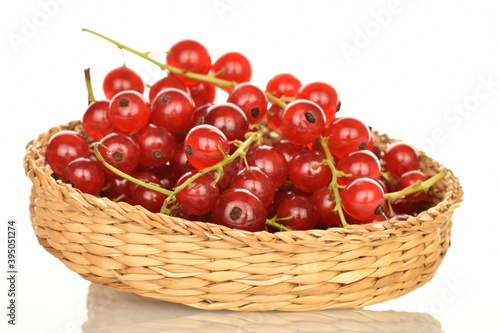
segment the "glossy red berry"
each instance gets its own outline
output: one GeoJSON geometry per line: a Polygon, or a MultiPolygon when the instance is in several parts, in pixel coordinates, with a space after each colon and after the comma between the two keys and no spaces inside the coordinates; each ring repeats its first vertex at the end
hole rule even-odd
{"type": "MultiPolygon", "coordinates": [[[[98,151],[106,162],[125,173],[130,173],[138,165],[140,158],[140,149],[134,138],[129,135],[122,133],[111,133],[103,138],[100,142],[104,146],[99,146],[98,151]]],[[[112,173],[112,171],[108,170],[103,164],[102,167],[107,173],[112,173]]]]}
{"type": "Polygon", "coordinates": [[[145,166],[150,167],[156,167],[163,166],[171,160],[174,154],[177,143],[174,135],[163,128],[153,124],[149,124],[137,132],[136,137],[137,142],[140,148],[140,163],[145,166]]]}
{"type": "Polygon", "coordinates": [[[336,166],[338,170],[343,172],[349,176],[338,177],[337,182],[338,180],[339,185],[346,185],[356,179],[361,178],[370,178],[376,181],[380,179],[381,168],[379,160],[375,155],[375,154],[368,150],[356,150],[358,151],[353,151],[346,154],[341,157],[336,166]]]}
{"type": "Polygon", "coordinates": [[[198,169],[209,167],[223,160],[229,151],[229,142],[221,130],[211,125],[204,124],[192,128],[186,136],[184,143],[184,149],[187,159],[191,165],[198,169]]]}
{"type": "Polygon", "coordinates": [[[348,215],[357,220],[363,221],[372,220],[384,213],[385,203],[384,193],[380,184],[372,179],[366,178],[360,178],[353,181],[345,187],[342,192],[342,207],[348,215]]]}
{"type": "Polygon", "coordinates": [[[188,86],[188,92],[194,103],[195,107],[199,107],[203,105],[213,103],[216,97],[216,87],[213,83],[200,81],[198,83],[188,86]]]}
{"type": "Polygon", "coordinates": [[[260,168],[250,166],[252,167],[245,168],[239,171],[232,179],[229,184],[229,188],[241,188],[246,189],[258,196],[264,206],[267,207],[273,202],[275,191],[274,185],[266,173],[260,168]]]}
{"type": "Polygon", "coordinates": [[[325,123],[327,125],[331,123],[335,117],[339,102],[338,98],[338,94],[336,90],[330,85],[324,82],[313,82],[302,86],[298,92],[297,97],[299,99],[306,99],[311,101],[319,105],[323,109],[326,118],[325,123]]]}
{"type": "Polygon", "coordinates": [[[249,123],[254,124],[260,122],[266,116],[268,100],[265,92],[256,85],[246,82],[238,85],[228,94],[227,102],[232,103],[240,107],[247,117],[249,123]]]}
{"type": "Polygon", "coordinates": [[[117,93],[111,100],[109,106],[108,117],[112,125],[119,130],[129,133],[140,130],[142,128],[149,122],[150,114],[149,104],[142,95],[135,91],[129,90],[128,90],[117,93]]]}
{"type": "Polygon", "coordinates": [[[281,131],[286,139],[294,143],[301,145],[305,145],[310,144],[317,140],[323,132],[325,124],[325,116],[323,110],[316,104],[307,100],[296,100],[287,105],[281,115],[280,124],[281,131]]]}
{"type": "MultiPolygon", "coordinates": [[[[134,201],[136,205],[139,205],[154,213],[159,213],[167,197],[166,195],[155,190],[141,186],[138,186],[134,192],[134,201]]],[[[157,183],[148,183],[158,187],[162,187],[157,183]]]]}
{"type": "Polygon", "coordinates": [[[331,226],[337,226],[341,225],[340,215],[333,210],[336,206],[336,201],[334,195],[330,190],[328,186],[324,186],[314,192],[310,198],[311,203],[314,205],[318,214],[318,221],[326,225],[331,226]]]}
{"type": "Polygon", "coordinates": [[[145,91],[145,85],[140,75],[135,71],[125,66],[122,66],[109,71],[103,80],[103,91],[107,99],[111,99],[118,93],[122,91],[129,90],[133,90],[141,94],[145,91]]]}
{"type": "Polygon", "coordinates": [[[195,104],[191,97],[185,92],[175,88],[166,88],[159,92],[151,105],[151,122],[156,125],[164,128],[171,133],[176,133],[188,129],[192,123],[194,118],[195,104]]]}
{"type": "Polygon", "coordinates": [[[68,164],[72,161],[80,157],[90,157],[89,145],[83,136],[75,131],[63,130],[55,134],[49,139],[46,150],[46,156],[47,162],[55,173],[61,175],[68,164]]]}
{"type": "Polygon", "coordinates": [[[410,171],[419,169],[419,154],[414,148],[407,144],[402,142],[395,142],[390,144],[383,155],[384,164],[385,170],[391,174],[391,176],[397,179],[404,173],[410,171]]]}
{"type": "Polygon", "coordinates": [[[239,140],[242,141],[245,139],[245,135],[249,129],[249,124],[245,113],[237,105],[230,103],[217,103],[207,108],[204,118],[204,123],[214,126],[222,131],[229,141],[239,140]]]}
{"type": "MultiPolygon", "coordinates": [[[[176,196],[177,201],[182,210],[191,215],[203,215],[208,213],[212,210],[219,195],[219,188],[217,184],[212,184],[213,180],[212,175],[206,174],[191,182],[191,184],[183,188],[176,196]]],[[[190,171],[179,178],[176,187],[182,185],[186,180],[194,175],[198,171],[190,171]]]]}
{"type": "Polygon", "coordinates": [[[293,158],[291,160],[289,164],[289,179],[295,187],[301,191],[308,193],[312,193],[320,188],[328,185],[331,180],[332,176],[331,172],[328,166],[322,163],[326,158],[323,153],[315,150],[306,150],[299,153],[293,158]]]}
{"type": "MultiPolygon", "coordinates": [[[[210,54],[205,46],[201,43],[194,40],[187,39],[179,41],[172,46],[167,54],[166,61],[167,64],[185,71],[203,74],[207,74],[210,70],[212,66],[210,54]]],[[[196,84],[198,81],[187,77],[183,75],[174,73],[175,76],[188,85],[196,84]]]]}
{"type": "MultiPolygon", "coordinates": [[[[400,177],[397,182],[397,191],[402,190],[407,187],[413,185],[418,182],[423,182],[428,179],[426,175],[420,170],[414,170],[403,173],[400,177]]],[[[417,192],[405,196],[404,200],[408,201],[419,202],[423,200],[427,197],[428,193],[426,192],[417,192]]]]}
{"type": "MultiPolygon", "coordinates": [[[[233,82],[241,83],[250,81],[252,76],[252,67],[250,62],[246,56],[238,52],[229,52],[220,56],[214,63],[212,67],[212,71],[217,78],[233,82]]],[[[224,87],[223,89],[229,92],[233,89],[230,87],[224,87]]]]}
{"type": "Polygon", "coordinates": [[[250,151],[247,155],[247,160],[250,166],[256,166],[262,169],[269,177],[273,183],[276,188],[278,188],[283,185],[288,176],[288,164],[286,159],[282,153],[274,147],[267,145],[262,145],[250,151]]]}
{"type": "Polygon", "coordinates": [[[149,101],[152,102],[156,97],[158,93],[164,89],[169,88],[175,88],[188,93],[188,89],[185,83],[177,78],[177,77],[169,73],[167,76],[160,79],[153,84],[149,89],[149,101]]]}
{"type": "Polygon", "coordinates": [[[245,189],[230,188],[226,190],[220,195],[215,204],[211,216],[211,220],[212,222],[232,228],[254,232],[264,230],[267,216],[265,207],[256,195],[245,189]]]}
{"type": "Polygon", "coordinates": [[[277,208],[277,213],[276,215],[280,223],[294,230],[306,230],[313,229],[317,223],[317,214],[315,206],[310,201],[307,197],[300,195],[286,196],[277,208]]]}
{"type": "Polygon", "coordinates": [[[104,185],[104,179],[105,181],[104,173],[99,164],[100,163],[85,157],[80,157],[70,162],[63,171],[62,177],[62,181],[69,184],[85,193],[96,195],[100,193],[104,185]]]}
{"type": "Polygon", "coordinates": [[[370,129],[362,122],[359,119],[351,117],[338,117],[324,130],[323,136],[329,137],[328,144],[329,150],[335,157],[339,158],[347,153],[355,150],[366,149],[370,140],[371,134],[370,129]]]}
{"type": "Polygon", "coordinates": [[[296,98],[299,90],[302,85],[299,79],[295,76],[289,73],[282,73],[274,76],[269,80],[266,86],[266,92],[268,92],[277,98],[296,98]]]}
{"type": "Polygon", "coordinates": [[[97,140],[101,139],[106,135],[116,131],[116,129],[110,121],[108,115],[109,105],[109,101],[105,100],[96,101],[89,104],[83,116],[82,120],[82,124],[86,132],[93,138],[97,140]]]}

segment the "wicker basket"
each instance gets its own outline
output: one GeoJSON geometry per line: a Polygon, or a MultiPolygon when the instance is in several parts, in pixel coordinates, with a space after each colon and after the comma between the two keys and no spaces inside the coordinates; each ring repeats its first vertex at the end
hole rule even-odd
{"type": "MultiPolygon", "coordinates": [[[[154,214],[141,207],[84,194],[68,185],[54,179],[44,156],[47,141],[56,132],[67,129],[83,132],[80,121],[75,121],[50,129],[28,144],[24,164],[27,175],[33,183],[30,205],[31,222],[40,244],[69,268],[89,281],[123,291],[161,300],[185,304],[200,309],[221,309],[241,311],[256,311],[271,310],[300,311],[336,308],[357,308],[396,298],[418,288],[431,280],[450,246],[451,216],[461,201],[463,193],[459,181],[450,171],[433,187],[426,203],[429,209],[406,221],[388,221],[324,230],[274,232],[245,232],[209,223],[188,221],[161,214],[154,214]]],[[[447,169],[422,153],[421,168],[429,176],[447,169]]],[[[375,134],[382,151],[393,140],[384,135],[375,134]]]]}

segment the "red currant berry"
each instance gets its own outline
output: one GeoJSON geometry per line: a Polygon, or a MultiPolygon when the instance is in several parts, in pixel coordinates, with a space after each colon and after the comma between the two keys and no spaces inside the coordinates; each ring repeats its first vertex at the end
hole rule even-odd
{"type": "Polygon", "coordinates": [[[258,196],[264,206],[267,207],[273,202],[275,191],[273,184],[267,174],[260,168],[251,166],[251,167],[242,169],[234,176],[229,184],[229,188],[241,188],[246,189],[258,196]]]}
{"type": "MultiPolygon", "coordinates": [[[[131,177],[146,183],[153,183],[158,184],[160,181],[159,177],[154,173],[150,171],[136,171],[130,173],[131,177]]],[[[125,186],[123,193],[125,196],[125,200],[129,203],[133,205],[137,204],[136,200],[134,195],[137,188],[142,186],[127,180],[125,186]]]]}
{"type": "Polygon", "coordinates": [[[325,114],[326,119],[325,123],[326,125],[330,124],[333,120],[338,107],[338,95],[336,90],[330,85],[326,83],[322,82],[314,82],[302,86],[298,92],[297,97],[299,99],[304,99],[309,100],[319,105],[323,110],[325,114]]]}
{"type": "Polygon", "coordinates": [[[289,73],[282,73],[276,75],[269,80],[266,87],[266,92],[268,92],[277,98],[295,98],[302,84],[301,84],[300,80],[293,75],[289,73]]]}
{"type": "Polygon", "coordinates": [[[273,144],[273,148],[274,147],[280,151],[285,157],[288,163],[299,153],[300,153],[309,149],[306,146],[300,145],[295,144],[285,139],[281,139],[273,144]]]}
{"type": "MultiPolygon", "coordinates": [[[[252,76],[252,69],[251,64],[247,57],[240,53],[236,52],[228,52],[219,57],[214,63],[212,67],[212,71],[216,76],[217,78],[238,83],[249,82],[252,76]]],[[[233,89],[230,87],[224,87],[223,89],[229,92],[233,89]]]]}
{"type": "Polygon", "coordinates": [[[103,80],[103,91],[107,99],[111,99],[118,93],[122,91],[129,90],[133,90],[141,94],[145,91],[145,85],[140,75],[135,71],[125,66],[121,66],[112,70],[107,74],[103,80]]]}
{"type": "Polygon", "coordinates": [[[190,130],[186,136],[184,143],[184,148],[187,158],[191,165],[198,169],[203,169],[211,166],[223,160],[229,151],[229,143],[222,131],[211,125],[204,124],[195,127],[190,130]]]}
{"type": "Polygon", "coordinates": [[[175,88],[188,93],[188,89],[184,82],[183,82],[176,77],[170,73],[167,76],[157,81],[150,87],[149,92],[149,101],[152,102],[156,97],[158,93],[164,89],[169,88],[175,88]]]}
{"type": "Polygon", "coordinates": [[[280,122],[281,116],[284,110],[280,105],[276,104],[272,104],[268,110],[266,114],[266,120],[269,127],[275,130],[280,130],[280,122]]]}
{"type": "MultiPolygon", "coordinates": [[[[213,176],[207,173],[192,181],[191,184],[185,187],[178,193],[176,195],[177,202],[181,208],[183,210],[187,213],[193,215],[202,215],[206,214],[212,210],[219,194],[219,188],[217,184],[212,184],[213,176]]],[[[181,176],[177,182],[176,187],[182,185],[186,180],[194,175],[198,171],[190,171],[181,176]]]]}
{"type": "Polygon", "coordinates": [[[321,152],[314,150],[306,150],[299,153],[290,161],[289,168],[289,179],[295,187],[301,191],[308,193],[312,193],[322,187],[326,186],[330,183],[332,176],[331,172],[328,166],[322,163],[327,157],[321,152]]]}
{"type": "Polygon", "coordinates": [[[342,202],[342,206],[345,212],[354,219],[362,221],[372,220],[384,213],[385,203],[384,193],[380,184],[372,179],[368,178],[360,178],[353,181],[345,187],[341,194],[342,202]]]}
{"type": "Polygon", "coordinates": [[[184,147],[184,137],[180,138],[181,137],[176,136],[177,144],[172,158],[169,163],[174,169],[177,174],[183,174],[193,169],[193,166],[189,162],[186,155],[184,147]]]}
{"type": "Polygon", "coordinates": [[[339,214],[333,210],[336,206],[336,201],[328,186],[325,186],[320,189],[314,192],[311,197],[310,200],[315,207],[318,214],[318,221],[326,225],[331,226],[337,226],[341,225],[341,220],[339,214]]]}
{"type": "Polygon", "coordinates": [[[346,185],[356,179],[361,178],[370,178],[376,181],[380,179],[381,166],[378,158],[370,150],[361,150],[357,151],[353,151],[346,154],[341,157],[337,164],[337,170],[341,171],[351,176],[338,177],[338,185],[346,185]]]}
{"type": "Polygon", "coordinates": [[[145,166],[150,167],[158,167],[164,165],[171,160],[174,154],[177,142],[174,135],[163,128],[153,124],[149,124],[137,132],[136,137],[137,142],[140,148],[140,163],[145,166]]]}
{"type": "MultiPolygon", "coordinates": [[[[412,170],[402,174],[397,183],[397,190],[399,191],[418,182],[423,182],[427,180],[427,176],[420,170],[412,170]]],[[[404,199],[408,201],[419,202],[423,200],[427,197],[428,193],[421,191],[422,192],[411,193],[413,194],[406,195],[404,199]]]]}
{"type": "Polygon", "coordinates": [[[200,81],[199,83],[188,86],[188,91],[195,105],[195,107],[199,107],[206,104],[213,103],[215,99],[216,95],[216,87],[213,83],[200,81]]]}
{"type": "Polygon", "coordinates": [[[249,124],[245,113],[237,106],[231,103],[219,103],[208,107],[204,119],[204,123],[214,126],[222,131],[229,141],[239,140],[242,141],[245,139],[245,135],[249,129],[249,124]]]}
{"type": "Polygon", "coordinates": [[[163,127],[168,131],[172,133],[180,132],[189,128],[194,119],[194,114],[195,106],[193,100],[186,92],[173,88],[167,88],[158,93],[151,105],[151,122],[156,125],[163,127]]]}
{"type": "MultiPolygon", "coordinates": [[[[105,178],[105,183],[103,187],[103,194],[108,198],[115,200],[122,197],[124,195],[126,186],[128,182],[125,178],[117,175],[104,172],[105,178]]],[[[101,169],[102,172],[102,168],[101,169]]]]}
{"type": "Polygon", "coordinates": [[[148,169],[159,177],[159,183],[161,187],[166,189],[168,190],[172,190],[175,186],[176,183],[178,179],[181,175],[178,172],[175,167],[169,164],[154,168],[148,169]]]}
{"type": "Polygon", "coordinates": [[[62,181],[69,184],[85,193],[96,195],[100,193],[104,185],[104,174],[99,163],[89,158],[81,157],[70,162],[63,171],[62,177],[62,181]]]}
{"type": "MultiPolygon", "coordinates": [[[[102,138],[101,143],[104,147],[100,146],[98,147],[98,151],[106,162],[125,173],[130,173],[138,165],[140,157],[140,149],[133,137],[123,133],[112,133],[102,138]]],[[[102,168],[109,173],[113,173],[103,165],[102,168]]]]}
{"type": "Polygon", "coordinates": [[[317,223],[317,214],[315,206],[310,201],[307,197],[300,195],[291,196],[285,197],[277,208],[277,218],[280,219],[278,222],[294,230],[309,230],[314,228],[317,223]]]}
{"type": "MultiPolygon", "coordinates": [[[[166,61],[167,64],[181,69],[185,71],[203,74],[207,74],[212,67],[210,54],[204,45],[197,41],[188,39],[179,41],[172,46],[167,54],[166,61]]],[[[175,76],[188,85],[196,84],[198,81],[187,77],[183,75],[174,73],[175,76]]]]}
{"type": "Polygon", "coordinates": [[[385,170],[390,173],[393,177],[397,179],[404,173],[410,171],[419,169],[419,154],[414,148],[407,144],[402,142],[394,142],[388,146],[383,156],[385,170]]]}
{"type": "MultiPolygon", "coordinates": [[[[138,186],[135,190],[133,195],[135,204],[141,206],[154,213],[158,213],[160,212],[164,202],[168,196],[155,190],[147,188],[142,186],[138,186]]],[[[154,185],[160,188],[160,185],[156,183],[148,183],[154,185]]]]}
{"type": "Polygon", "coordinates": [[[310,101],[304,100],[296,100],[286,106],[281,116],[280,123],[281,132],[282,132],[285,138],[294,143],[301,145],[306,145],[314,142],[323,132],[325,124],[325,116],[323,110],[316,104],[310,101]]]}
{"type": "Polygon", "coordinates": [[[117,93],[111,100],[109,106],[108,117],[113,126],[120,130],[128,133],[140,130],[142,128],[148,123],[150,115],[149,105],[142,95],[135,91],[129,90],[117,93]]]}
{"type": "Polygon", "coordinates": [[[61,175],[68,164],[72,161],[80,157],[90,157],[89,145],[82,135],[74,131],[64,130],[55,134],[49,139],[46,150],[46,158],[47,162],[55,173],[61,175]]]}
{"type": "Polygon", "coordinates": [[[245,189],[230,188],[224,191],[217,200],[211,215],[211,221],[217,224],[224,225],[228,227],[238,229],[254,232],[264,230],[267,216],[265,207],[256,195],[245,189]]]}
{"type": "Polygon", "coordinates": [[[324,131],[323,136],[329,137],[328,146],[331,153],[338,158],[351,151],[363,149],[366,149],[371,136],[370,129],[358,119],[350,117],[341,117],[335,119],[324,131]]]}
{"type": "Polygon", "coordinates": [[[415,215],[419,213],[422,209],[422,202],[409,201],[402,199],[404,200],[398,200],[392,203],[391,205],[393,209],[393,211],[397,214],[402,214],[415,215]]]}
{"type": "Polygon", "coordinates": [[[262,169],[269,177],[273,183],[274,187],[278,188],[283,185],[288,176],[288,164],[286,159],[282,153],[274,147],[266,145],[262,145],[250,151],[247,155],[247,160],[250,166],[256,166],[262,169]]]}
{"type": "Polygon", "coordinates": [[[87,108],[83,116],[82,123],[84,130],[93,138],[97,140],[101,139],[106,135],[116,131],[116,129],[110,121],[108,117],[109,101],[105,100],[100,101],[92,102],[87,108]]]}
{"type": "Polygon", "coordinates": [[[242,83],[236,86],[228,95],[227,102],[232,103],[240,107],[247,117],[249,123],[254,124],[259,122],[266,116],[268,100],[264,91],[255,85],[247,82],[248,83],[242,83]]]}

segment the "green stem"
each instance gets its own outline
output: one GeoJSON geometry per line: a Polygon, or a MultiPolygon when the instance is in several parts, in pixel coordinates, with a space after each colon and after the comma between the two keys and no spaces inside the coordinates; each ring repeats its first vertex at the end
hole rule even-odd
{"type": "Polygon", "coordinates": [[[107,147],[98,142],[94,146],[94,153],[97,158],[104,166],[117,175],[133,183],[158,192],[168,196],[174,192],[171,191],[140,180],[135,178],[120,170],[105,161],[98,148],[102,147],[108,151],[107,147]]]}
{"type": "Polygon", "coordinates": [[[92,103],[96,101],[93,91],[91,83],[90,68],[88,68],[84,70],[85,79],[87,92],[88,92],[88,104],[92,103]]]}
{"type": "Polygon", "coordinates": [[[266,220],[266,225],[269,226],[273,227],[281,231],[290,231],[294,230],[290,228],[278,222],[278,221],[283,220],[287,220],[292,218],[290,217],[286,218],[282,218],[278,219],[275,215],[275,217],[266,220]]]}
{"type": "Polygon", "coordinates": [[[272,94],[270,92],[266,92],[267,97],[269,101],[275,104],[276,104],[282,108],[285,108],[287,104],[286,104],[284,100],[276,97],[272,94]]]}
{"type": "Polygon", "coordinates": [[[417,192],[427,192],[430,188],[432,186],[438,181],[446,175],[447,171],[443,171],[433,176],[425,181],[418,181],[414,184],[407,187],[399,191],[384,194],[385,199],[392,203],[395,200],[417,192]]]}
{"type": "Polygon", "coordinates": [[[349,225],[347,222],[343,212],[340,194],[339,190],[340,186],[337,181],[337,177],[345,175],[344,173],[336,169],[333,157],[328,147],[328,141],[329,137],[320,138],[320,142],[326,156],[326,160],[323,162],[330,168],[332,175],[332,180],[329,186],[331,192],[333,192],[335,200],[335,206],[334,211],[339,215],[343,228],[349,225]]]}
{"type": "Polygon", "coordinates": [[[81,30],[95,35],[113,44],[122,50],[125,50],[138,56],[156,65],[162,69],[177,74],[185,76],[189,78],[201,81],[210,82],[220,87],[234,87],[239,83],[232,81],[223,80],[210,75],[206,75],[188,71],[166,64],[160,62],[150,57],[150,52],[141,52],[94,31],[88,29],[82,28],[81,30]]]}
{"type": "Polygon", "coordinates": [[[225,165],[229,164],[238,158],[246,156],[246,153],[251,144],[257,140],[260,134],[257,132],[255,132],[250,134],[248,138],[243,142],[241,142],[236,150],[230,156],[226,156],[223,160],[217,163],[210,167],[205,168],[196,173],[192,176],[187,179],[184,183],[174,188],[172,192],[166,200],[167,203],[173,202],[175,195],[191,184],[195,180],[200,177],[210,172],[216,170],[218,173],[225,165]]]}

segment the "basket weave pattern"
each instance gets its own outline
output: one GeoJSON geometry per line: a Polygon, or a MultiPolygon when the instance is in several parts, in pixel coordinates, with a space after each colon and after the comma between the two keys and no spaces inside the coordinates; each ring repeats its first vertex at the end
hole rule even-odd
{"type": "MultiPolygon", "coordinates": [[[[161,214],[154,214],[141,207],[85,194],[51,177],[52,171],[45,161],[45,148],[48,140],[56,132],[67,129],[83,132],[79,120],[50,129],[27,144],[24,166],[26,173],[33,183],[30,201],[30,210],[32,225],[40,244],[69,268],[87,280],[119,290],[157,299],[179,303],[202,309],[223,309],[239,311],[283,310],[290,311],[319,310],[333,308],[357,308],[399,297],[425,284],[433,277],[450,245],[451,216],[462,200],[462,190],[458,180],[451,171],[432,187],[427,203],[428,209],[407,221],[389,221],[324,230],[294,231],[273,233],[263,232],[251,233],[209,223],[188,221],[161,214]]],[[[429,176],[445,170],[443,166],[422,153],[421,168],[429,176]]],[[[377,134],[377,141],[382,150],[393,140],[384,135],[377,134]]]]}

